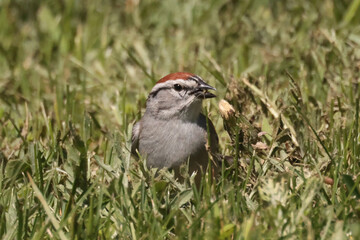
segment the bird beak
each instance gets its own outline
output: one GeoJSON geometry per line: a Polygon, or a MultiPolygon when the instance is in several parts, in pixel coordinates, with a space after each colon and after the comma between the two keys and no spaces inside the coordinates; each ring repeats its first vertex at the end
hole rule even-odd
{"type": "Polygon", "coordinates": [[[197,97],[203,99],[209,98],[213,98],[217,96],[216,95],[210,92],[208,92],[208,90],[212,90],[216,91],[216,88],[213,87],[202,81],[201,81],[199,86],[195,88],[192,92],[197,97]]]}

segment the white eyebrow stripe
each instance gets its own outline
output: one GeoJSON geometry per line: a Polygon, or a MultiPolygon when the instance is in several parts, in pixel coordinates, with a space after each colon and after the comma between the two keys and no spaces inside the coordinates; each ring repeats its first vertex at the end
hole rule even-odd
{"type": "Polygon", "coordinates": [[[189,77],[189,80],[194,80],[192,81],[198,82],[199,80],[197,76],[193,76],[189,77]]]}
{"type": "Polygon", "coordinates": [[[185,85],[188,80],[180,79],[175,79],[173,80],[168,80],[164,82],[156,84],[152,89],[150,93],[159,91],[161,89],[167,87],[167,88],[171,86],[176,83],[185,85]]]}
{"type": "Polygon", "coordinates": [[[195,76],[190,76],[192,77],[188,78],[194,80],[198,82],[202,82],[204,80],[202,78],[197,75],[193,75],[195,76]]]}
{"type": "Polygon", "coordinates": [[[193,76],[188,79],[190,79],[196,81],[197,84],[202,85],[209,85],[205,82],[204,81],[201,77],[200,77],[196,75],[193,76]]]}

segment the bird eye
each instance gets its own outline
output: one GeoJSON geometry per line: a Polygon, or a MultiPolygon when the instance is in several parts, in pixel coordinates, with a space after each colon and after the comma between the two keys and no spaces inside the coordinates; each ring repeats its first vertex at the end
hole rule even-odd
{"type": "Polygon", "coordinates": [[[181,91],[183,89],[181,85],[179,84],[174,84],[174,89],[177,91],[181,91]]]}

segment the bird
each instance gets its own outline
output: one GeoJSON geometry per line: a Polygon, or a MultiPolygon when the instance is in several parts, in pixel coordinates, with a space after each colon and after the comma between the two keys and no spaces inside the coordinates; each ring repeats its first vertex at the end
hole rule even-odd
{"type": "MultiPolygon", "coordinates": [[[[146,159],[147,168],[166,168],[175,170],[175,176],[178,180],[182,179],[179,170],[181,165],[189,160],[189,176],[196,172],[195,182],[198,186],[201,182],[202,174],[206,172],[209,160],[209,153],[214,156],[218,151],[219,140],[213,123],[202,112],[202,104],[203,100],[217,97],[211,91],[216,91],[216,89],[205,82],[200,76],[186,72],[175,72],[167,75],[157,81],[148,96],[146,103],[146,109],[144,114],[140,120],[133,125],[131,151],[136,157],[139,152],[141,157],[146,159]],[[209,129],[209,138],[207,129],[209,129]]],[[[214,178],[218,171],[218,163],[213,160],[211,172],[214,178]]]]}

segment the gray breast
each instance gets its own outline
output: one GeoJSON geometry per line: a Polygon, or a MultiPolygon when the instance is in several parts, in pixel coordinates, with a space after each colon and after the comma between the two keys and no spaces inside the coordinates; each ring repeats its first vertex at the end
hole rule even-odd
{"type": "Polygon", "coordinates": [[[181,120],[172,120],[170,121],[158,120],[156,121],[146,121],[140,134],[139,145],[139,151],[142,156],[146,157],[148,166],[160,168],[167,167],[174,167],[178,166],[184,162],[191,156],[190,162],[195,157],[202,157],[205,153],[207,157],[205,146],[206,142],[206,127],[200,126],[198,122],[185,122],[181,120]]]}

